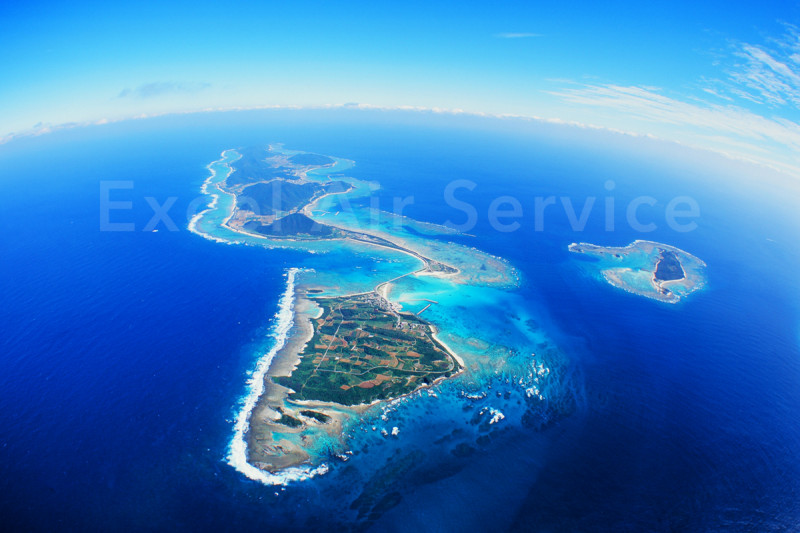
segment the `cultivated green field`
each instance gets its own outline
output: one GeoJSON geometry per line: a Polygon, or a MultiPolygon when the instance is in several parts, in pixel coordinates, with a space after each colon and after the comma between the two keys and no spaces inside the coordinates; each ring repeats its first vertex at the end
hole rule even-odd
{"type": "Polygon", "coordinates": [[[314,321],[314,335],[301,355],[300,363],[291,376],[277,378],[278,382],[293,389],[292,399],[328,401],[346,405],[353,405],[397,397],[410,392],[441,377],[446,377],[460,371],[459,363],[433,338],[430,325],[413,314],[397,312],[382,298],[375,294],[341,298],[320,298],[315,300],[323,309],[322,315],[314,321]]]}

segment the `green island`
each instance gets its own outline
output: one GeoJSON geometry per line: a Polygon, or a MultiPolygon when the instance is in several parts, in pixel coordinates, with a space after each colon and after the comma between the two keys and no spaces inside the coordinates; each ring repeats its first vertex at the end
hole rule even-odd
{"type": "Polygon", "coordinates": [[[690,294],[703,288],[706,284],[705,273],[706,264],[698,258],[676,247],[652,241],[638,240],[624,247],[607,247],[584,243],[572,243],[569,247],[569,251],[587,256],[593,260],[589,265],[595,268],[608,283],[627,292],[668,303],[677,303],[690,294]]]}
{"type": "Polygon", "coordinates": [[[314,300],[323,310],[322,316],[314,320],[314,335],[300,355],[300,363],[290,376],[276,378],[277,382],[293,390],[289,398],[295,400],[314,400],[349,405],[365,404],[408,394],[423,385],[429,385],[439,379],[452,376],[460,370],[460,364],[433,336],[432,327],[414,314],[398,312],[388,301],[374,293],[350,297],[320,298],[314,300]]]}

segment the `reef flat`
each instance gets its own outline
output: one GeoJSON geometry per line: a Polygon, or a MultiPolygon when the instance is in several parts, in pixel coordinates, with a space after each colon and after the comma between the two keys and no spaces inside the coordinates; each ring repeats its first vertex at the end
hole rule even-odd
{"type": "Polygon", "coordinates": [[[698,258],[684,251],[672,246],[651,241],[638,240],[625,247],[606,247],[585,243],[573,243],[569,245],[569,251],[585,255],[596,260],[592,265],[609,284],[631,293],[669,303],[676,303],[693,292],[701,289],[706,284],[705,273],[706,264],[698,258]]]}

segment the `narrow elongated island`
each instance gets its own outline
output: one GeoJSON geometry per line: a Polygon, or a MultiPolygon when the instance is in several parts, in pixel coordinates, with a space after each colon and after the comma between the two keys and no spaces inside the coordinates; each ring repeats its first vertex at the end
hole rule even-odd
{"type": "MultiPolygon", "coordinates": [[[[373,403],[398,398],[458,373],[463,368],[457,356],[436,340],[434,326],[412,313],[404,313],[384,295],[389,280],[378,283],[371,291],[334,297],[317,295],[323,288],[304,287],[295,290],[295,333],[278,353],[265,376],[265,390],[254,407],[246,436],[248,462],[263,471],[276,472],[309,462],[310,458],[305,442],[310,438],[309,430],[320,429],[333,436],[341,432],[343,408],[359,410],[373,403]],[[286,438],[291,434],[301,435],[299,439],[286,438]]],[[[218,185],[221,192],[229,194],[234,200],[224,226],[235,232],[313,248],[316,243],[343,241],[400,252],[421,261],[422,267],[403,275],[455,275],[458,269],[427,257],[412,247],[372,231],[358,231],[351,225],[320,222],[315,216],[330,211],[320,208],[320,199],[357,192],[360,183],[347,179],[335,179],[324,173],[337,163],[331,157],[306,153],[292,154],[271,148],[251,147],[238,150],[240,157],[231,163],[227,178],[218,185]]]]}
{"type": "MultiPolygon", "coordinates": [[[[331,450],[340,450],[347,428],[374,407],[412,395],[468,370],[463,355],[471,356],[473,369],[487,364],[485,354],[489,346],[499,354],[511,354],[507,347],[439,330],[442,324],[458,323],[464,307],[447,296],[462,291],[505,291],[518,285],[518,273],[504,260],[471,247],[427,237],[452,234],[451,229],[366,207],[364,201],[378,185],[343,175],[354,162],[272,146],[225,150],[220,160],[209,165],[210,174],[201,191],[211,198],[208,206],[191,220],[188,229],[212,241],[307,251],[316,258],[308,268],[290,268],[273,333],[274,343],[259,359],[236,419],[228,459],[230,464],[252,479],[273,484],[310,477],[326,471],[331,450]],[[350,266],[331,262],[342,257],[350,266]],[[446,303],[430,297],[441,293],[446,303]],[[454,342],[461,354],[450,347],[454,342]]],[[[526,402],[545,402],[542,391],[550,371],[533,358],[521,362],[525,373],[514,382],[524,391],[526,402]]],[[[397,435],[397,428],[380,432],[389,437],[397,435]]],[[[536,324],[530,319],[520,324],[536,324]]]]}

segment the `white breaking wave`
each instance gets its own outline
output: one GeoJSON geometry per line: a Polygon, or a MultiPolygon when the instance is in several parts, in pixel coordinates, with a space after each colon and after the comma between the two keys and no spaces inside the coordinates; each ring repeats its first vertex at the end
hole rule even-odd
{"type": "Polygon", "coordinates": [[[292,267],[287,274],[287,286],[279,302],[279,309],[276,315],[276,321],[271,334],[274,340],[272,348],[258,360],[256,367],[247,383],[247,392],[242,401],[242,406],[237,415],[234,425],[234,434],[229,446],[227,460],[235,469],[249,478],[270,485],[284,484],[290,481],[307,479],[328,472],[328,467],[324,464],[315,468],[307,467],[296,467],[288,468],[276,474],[266,472],[254,466],[247,461],[247,446],[246,437],[252,412],[258,400],[263,393],[265,376],[276,353],[285,345],[294,322],[294,297],[296,273],[300,270],[292,267]]]}
{"type": "MultiPolygon", "coordinates": [[[[209,177],[204,181],[201,187],[201,193],[211,197],[210,203],[200,212],[195,214],[189,222],[188,227],[189,231],[212,241],[220,243],[229,243],[228,240],[217,237],[198,229],[197,224],[205,214],[210,212],[216,209],[218,203],[219,195],[209,191],[209,186],[213,186],[218,191],[220,190],[214,181],[218,174],[214,167],[217,163],[224,162],[228,155],[233,150],[224,150],[221,154],[221,159],[213,162],[206,166],[210,173],[209,177]]],[[[232,171],[229,161],[223,165],[226,170],[223,180],[228,177],[232,171]]],[[[231,217],[229,216],[225,223],[231,217]]]]}
{"type": "MultiPolygon", "coordinates": [[[[264,391],[264,379],[273,359],[279,350],[285,345],[294,322],[294,297],[296,273],[300,270],[292,267],[287,273],[287,286],[279,302],[279,307],[271,333],[273,339],[272,348],[259,359],[247,383],[247,391],[240,401],[241,407],[235,419],[233,436],[228,448],[227,462],[246,477],[270,485],[284,484],[290,481],[307,479],[328,472],[328,467],[324,464],[314,467],[293,467],[285,469],[277,474],[266,472],[250,464],[247,459],[247,447],[246,436],[249,429],[252,412],[264,391]]],[[[218,163],[224,163],[225,179],[232,171],[230,163],[225,161],[231,150],[224,150],[220,159],[206,166],[210,174],[201,187],[201,193],[211,197],[211,201],[203,210],[192,217],[188,225],[189,231],[215,242],[227,244],[247,244],[218,237],[196,227],[203,216],[217,208],[220,191],[217,180],[219,172],[215,167],[218,163]],[[212,192],[211,187],[217,192],[212,192]]],[[[223,223],[230,219],[231,213],[223,223]]]]}

